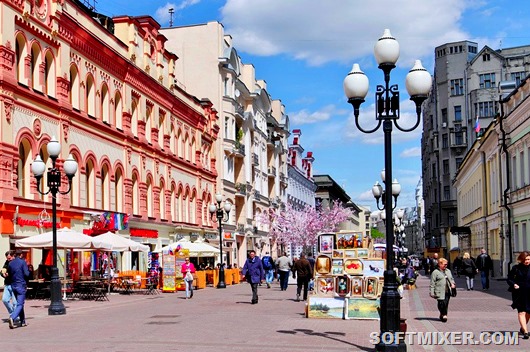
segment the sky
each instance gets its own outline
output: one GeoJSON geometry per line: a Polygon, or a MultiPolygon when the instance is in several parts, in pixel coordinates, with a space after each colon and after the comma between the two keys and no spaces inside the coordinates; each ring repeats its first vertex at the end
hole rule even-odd
{"type": "MultiPolygon", "coordinates": [[[[265,80],[271,98],[281,100],[290,119],[290,129],[301,129],[302,135],[300,142],[306,152],[314,152],[314,174],[328,174],[343,188],[355,203],[377,209],[371,190],[376,181],[381,182],[380,175],[384,165],[383,128],[371,134],[363,134],[355,126],[352,108],[344,94],[343,81],[354,63],[358,63],[369,78],[370,88],[366,101],[361,107],[360,121],[365,130],[375,126],[375,110],[373,104],[376,86],[384,83],[383,72],[378,69],[373,53],[373,46],[387,27],[400,44],[400,59],[391,74],[391,84],[398,84],[400,92],[400,126],[411,126],[415,118],[414,104],[410,100],[405,88],[405,77],[416,59],[420,59],[427,70],[433,72],[434,48],[446,43],[464,40],[478,42],[479,50],[485,45],[497,49],[530,44],[530,7],[527,0],[377,0],[201,0],[165,1],[97,0],[95,4],[96,11],[108,16],[125,15],[133,16],[150,15],[164,28],[171,26],[169,9],[173,7],[172,26],[184,26],[216,21],[223,24],[226,33],[232,36],[234,46],[244,63],[254,65],[257,79],[265,80]]],[[[392,136],[393,177],[402,185],[397,207],[415,206],[415,189],[421,177],[421,139],[422,123],[416,130],[406,133],[394,129],[392,136]]],[[[93,5],[95,0],[86,0],[93,5]]]]}

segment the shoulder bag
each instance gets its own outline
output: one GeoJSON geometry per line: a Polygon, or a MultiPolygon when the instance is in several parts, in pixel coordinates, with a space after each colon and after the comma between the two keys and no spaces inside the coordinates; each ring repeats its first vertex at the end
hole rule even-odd
{"type": "Polygon", "coordinates": [[[449,285],[450,290],[449,294],[450,292],[451,297],[456,297],[457,295],[457,291],[456,287],[454,288],[451,287],[451,284],[449,280],[446,275],[447,284],[449,285]]]}

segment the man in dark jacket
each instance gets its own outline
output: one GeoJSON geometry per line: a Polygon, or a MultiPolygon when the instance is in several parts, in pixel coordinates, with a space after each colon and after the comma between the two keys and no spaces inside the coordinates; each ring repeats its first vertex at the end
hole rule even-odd
{"type": "Polygon", "coordinates": [[[258,285],[264,280],[265,276],[265,272],[263,267],[262,262],[258,256],[257,258],[253,249],[249,254],[249,259],[248,257],[242,269],[242,273],[245,277],[247,281],[251,286],[252,290],[252,297],[251,304],[258,304],[258,285]]]}
{"type": "Polygon", "coordinates": [[[297,290],[296,301],[300,301],[300,297],[302,286],[304,290],[303,299],[305,301],[307,300],[308,290],[308,285],[312,275],[312,270],[311,266],[309,262],[306,258],[304,254],[300,254],[300,258],[295,262],[292,268],[293,278],[297,278],[297,290]]]}
{"type": "Polygon", "coordinates": [[[22,252],[18,250],[15,253],[15,258],[11,260],[6,271],[12,280],[11,284],[17,303],[14,311],[10,314],[9,321],[9,326],[12,330],[14,327],[14,321],[16,318],[20,318],[20,326],[22,327],[27,326],[25,319],[24,306],[27,287],[27,280],[29,280],[30,274],[28,267],[25,260],[21,258],[22,252]]]}
{"type": "Polygon", "coordinates": [[[2,300],[5,306],[8,311],[8,314],[10,314],[14,311],[15,307],[15,297],[11,285],[12,280],[10,276],[8,275],[7,270],[9,263],[14,257],[15,251],[10,250],[5,253],[6,259],[5,263],[1,271],[1,275],[4,279],[4,289],[2,297],[2,300]]]}
{"type": "Polygon", "coordinates": [[[488,290],[489,288],[489,276],[490,272],[493,268],[493,264],[491,258],[486,252],[485,248],[481,248],[481,253],[477,258],[475,263],[477,268],[480,272],[481,276],[481,281],[483,290],[488,290]]]}

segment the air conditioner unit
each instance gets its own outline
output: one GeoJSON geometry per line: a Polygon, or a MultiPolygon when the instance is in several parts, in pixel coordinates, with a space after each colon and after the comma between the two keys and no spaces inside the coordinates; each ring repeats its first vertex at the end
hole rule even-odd
{"type": "Polygon", "coordinates": [[[442,123],[442,128],[446,128],[447,127],[447,123],[445,122],[442,123]]]}

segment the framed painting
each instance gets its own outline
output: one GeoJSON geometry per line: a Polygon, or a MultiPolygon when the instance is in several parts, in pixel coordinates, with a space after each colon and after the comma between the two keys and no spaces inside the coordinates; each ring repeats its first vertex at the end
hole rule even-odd
{"type": "Polygon", "coordinates": [[[322,277],[318,277],[315,279],[316,285],[316,289],[317,295],[321,296],[322,297],[332,297],[334,296],[335,284],[335,277],[331,276],[320,276],[322,277]]]}
{"type": "Polygon", "coordinates": [[[363,278],[361,277],[355,277],[351,278],[351,286],[352,284],[351,293],[351,297],[362,297],[363,287],[363,278]]]}
{"type": "Polygon", "coordinates": [[[342,250],[333,250],[332,257],[335,258],[343,258],[344,254],[344,251],[342,250]]]}
{"type": "Polygon", "coordinates": [[[343,266],[343,259],[333,259],[332,261],[332,265],[335,266],[343,266]]]}
{"type": "Polygon", "coordinates": [[[340,297],[345,297],[349,296],[350,292],[351,285],[350,278],[346,275],[341,275],[343,276],[336,277],[335,280],[335,293],[340,297]]]}
{"type": "Polygon", "coordinates": [[[344,274],[344,268],[341,264],[341,266],[333,266],[332,269],[332,275],[340,275],[344,274]]]}
{"type": "Polygon", "coordinates": [[[344,263],[344,269],[347,274],[352,275],[362,275],[363,273],[363,262],[359,259],[346,259],[344,263]]]}
{"type": "Polygon", "coordinates": [[[315,263],[316,273],[323,275],[326,275],[330,273],[332,264],[331,259],[329,256],[325,255],[319,255],[316,259],[315,263]]]}
{"type": "Polygon", "coordinates": [[[318,236],[318,242],[319,252],[324,253],[332,253],[335,248],[335,234],[322,234],[318,236]]]}
{"type": "Polygon", "coordinates": [[[346,299],[345,319],[372,319],[376,320],[380,319],[380,299],[373,300],[369,300],[362,298],[355,297],[351,297],[346,299]]]}
{"type": "Polygon", "coordinates": [[[358,249],[356,250],[357,256],[357,258],[368,258],[369,256],[369,250],[367,249],[361,248],[363,249],[358,249]]]}
{"type": "Polygon", "coordinates": [[[337,297],[328,297],[308,296],[308,310],[307,314],[309,318],[327,318],[344,319],[344,313],[345,299],[337,297]]]}
{"type": "Polygon", "coordinates": [[[344,253],[344,257],[347,258],[356,258],[358,257],[357,250],[345,250],[344,253]]]}
{"type": "Polygon", "coordinates": [[[385,266],[385,260],[379,259],[362,259],[363,265],[363,270],[362,274],[366,277],[374,276],[378,277],[382,277],[384,276],[385,266]]]}
{"type": "Polygon", "coordinates": [[[364,297],[368,299],[376,299],[379,288],[379,278],[377,277],[365,277],[364,279],[363,296],[364,297]]]}

